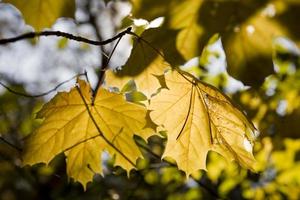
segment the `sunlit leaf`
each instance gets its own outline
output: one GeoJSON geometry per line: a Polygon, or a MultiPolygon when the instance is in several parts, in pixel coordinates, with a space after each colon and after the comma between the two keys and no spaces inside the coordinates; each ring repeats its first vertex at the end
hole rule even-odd
{"type": "Polygon", "coordinates": [[[102,88],[98,92],[95,98],[94,104],[92,104],[91,88],[86,82],[79,80],[79,87],[75,87],[69,92],[58,93],[50,102],[46,104],[38,114],[38,118],[45,118],[40,127],[26,140],[26,147],[23,158],[25,164],[33,164],[42,162],[48,163],[59,153],[64,152],[67,158],[67,172],[69,176],[80,182],[85,186],[87,182],[92,180],[94,173],[102,173],[101,162],[101,152],[108,151],[111,155],[115,155],[115,164],[120,166],[129,171],[134,168],[137,158],[142,156],[133,139],[133,135],[136,134],[146,139],[153,133],[152,129],[146,127],[146,109],[142,106],[125,101],[122,95],[110,92],[102,88]],[[82,98],[83,97],[87,105],[86,106],[82,98]]]}
{"type": "Polygon", "coordinates": [[[151,29],[146,31],[141,35],[141,39],[135,39],[130,57],[124,66],[119,70],[114,71],[116,72],[108,71],[106,74],[106,78],[105,80],[108,86],[112,86],[116,87],[121,88],[130,80],[134,80],[136,84],[137,90],[143,92],[148,98],[158,90],[161,87],[158,76],[162,75],[166,69],[170,68],[168,63],[160,56],[155,47],[151,46],[152,39],[154,30],[151,29]],[[144,39],[151,43],[150,44],[145,43],[142,39],[144,39]]]}
{"type": "Polygon", "coordinates": [[[165,151],[162,157],[170,157],[176,160],[178,167],[189,175],[199,169],[206,169],[206,159],[208,151],[212,150],[222,154],[227,160],[234,160],[243,166],[252,169],[255,161],[252,152],[252,147],[251,143],[255,129],[242,112],[233,105],[228,98],[215,88],[197,80],[185,73],[176,71],[170,71],[165,76],[167,87],[169,89],[164,89],[156,96],[152,97],[149,109],[153,110],[150,114],[153,121],[159,125],[162,125],[168,132],[168,139],[165,151]]]}
{"type": "Polygon", "coordinates": [[[32,26],[38,31],[39,31],[45,28],[50,28],[58,18],[63,17],[74,17],[75,11],[75,1],[73,0],[63,0],[65,1],[57,0],[5,0],[2,2],[9,3],[10,3],[20,10],[25,20],[25,22],[32,26]]]}
{"type": "Polygon", "coordinates": [[[133,15],[140,18],[151,20],[156,17],[163,16],[166,18],[163,28],[167,28],[180,31],[177,36],[176,46],[185,59],[187,60],[200,55],[202,50],[211,36],[217,33],[220,34],[226,54],[230,74],[247,84],[247,85],[258,86],[263,82],[265,77],[273,72],[272,53],[272,42],[275,37],[280,36],[285,36],[299,40],[300,33],[295,22],[300,9],[299,2],[295,1],[273,0],[257,1],[253,0],[245,1],[241,0],[233,1],[208,1],[198,0],[176,1],[162,1],[152,4],[147,0],[133,0],[133,15]]]}

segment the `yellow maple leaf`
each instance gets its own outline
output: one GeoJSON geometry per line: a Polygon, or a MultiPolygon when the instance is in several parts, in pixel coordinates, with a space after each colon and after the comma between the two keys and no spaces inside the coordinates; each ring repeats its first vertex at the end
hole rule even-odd
{"type": "Polygon", "coordinates": [[[212,150],[219,153],[229,160],[233,159],[243,166],[252,169],[255,160],[252,154],[252,148],[251,143],[255,129],[251,122],[248,121],[244,114],[233,105],[228,98],[215,88],[196,79],[187,73],[176,71],[171,71],[166,73],[165,77],[168,90],[164,89],[157,95],[151,99],[149,110],[153,110],[150,114],[152,120],[159,125],[162,125],[168,131],[168,139],[163,157],[170,157],[176,160],[178,167],[185,172],[187,176],[199,169],[206,169],[206,159],[208,151],[212,150]]]}
{"type": "Polygon", "coordinates": [[[75,9],[75,1],[73,0],[63,0],[65,1],[57,0],[4,0],[3,2],[12,4],[13,5],[20,10],[25,20],[25,22],[32,26],[38,31],[42,30],[43,28],[47,28],[51,27],[56,20],[60,17],[74,17],[75,9]]]}
{"type": "Polygon", "coordinates": [[[129,80],[134,80],[137,86],[137,90],[143,92],[149,99],[161,86],[158,76],[162,75],[166,69],[170,68],[169,64],[156,52],[155,48],[150,45],[152,40],[151,38],[156,29],[149,29],[144,32],[141,36],[141,38],[135,38],[131,54],[128,60],[124,66],[120,70],[112,71],[107,71],[105,80],[107,85],[110,86],[117,87],[121,89],[129,80]],[[148,44],[145,42],[147,40],[148,44]]]}
{"type": "Polygon", "coordinates": [[[106,89],[100,88],[95,98],[94,105],[92,102],[91,88],[86,82],[79,80],[78,85],[69,92],[64,92],[60,93],[44,106],[37,116],[39,118],[44,118],[43,123],[26,141],[23,159],[25,164],[33,164],[42,162],[48,163],[59,153],[64,152],[66,156],[67,168],[67,174],[84,185],[88,182],[92,180],[94,173],[102,173],[101,164],[101,153],[105,150],[115,157],[115,164],[120,166],[129,171],[134,168],[137,158],[142,157],[141,153],[133,140],[133,135],[136,134],[146,139],[153,133],[152,129],[146,127],[147,123],[146,117],[147,111],[145,107],[125,101],[122,95],[110,92],[106,89]]]}

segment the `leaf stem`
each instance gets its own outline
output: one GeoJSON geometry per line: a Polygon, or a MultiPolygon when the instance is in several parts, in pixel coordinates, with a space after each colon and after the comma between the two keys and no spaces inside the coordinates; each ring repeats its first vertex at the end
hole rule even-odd
{"type": "Polygon", "coordinates": [[[79,87],[77,85],[76,87],[77,91],[79,92],[80,96],[83,101],[89,115],[99,134],[109,146],[110,146],[122,156],[132,165],[135,167],[136,167],[136,166],[133,161],[132,161],[122,152],[112,143],[107,139],[101,130],[93,116],[85,99],[79,87]]]}
{"type": "Polygon", "coordinates": [[[92,101],[92,105],[94,105],[94,101],[98,91],[101,85],[102,85],[106,70],[107,70],[109,62],[110,62],[111,58],[113,55],[115,51],[123,36],[122,36],[120,37],[119,37],[111,52],[109,56],[106,60],[106,61],[103,65],[99,74],[98,78],[98,82],[94,91],[93,92],[92,101]]]}

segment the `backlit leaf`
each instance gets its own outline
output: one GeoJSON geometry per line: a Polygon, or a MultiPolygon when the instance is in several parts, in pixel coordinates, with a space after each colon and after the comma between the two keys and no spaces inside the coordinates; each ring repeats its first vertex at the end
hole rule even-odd
{"type": "MultiPolygon", "coordinates": [[[[169,64],[165,62],[163,58],[159,55],[155,48],[146,43],[140,39],[135,39],[130,57],[124,66],[119,70],[114,71],[116,72],[108,71],[106,74],[106,78],[105,80],[108,86],[112,86],[116,87],[121,88],[130,80],[134,80],[136,84],[138,91],[142,91],[148,98],[158,90],[161,86],[159,82],[158,76],[162,75],[165,70],[169,68],[169,64]]],[[[153,35],[152,35],[155,30],[149,29],[142,34],[141,37],[151,43],[153,35]]]]}
{"type": "Polygon", "coordinates": [[[248,121],[244,114],[233,105],[228,98],[215,88],[197,80],[187,73],[175,71],[169,71],[165,77],[168,90],[164,89],[157,95],[152,98],[149,109],[153,110],[150,114],[152,120],[159,125],[162,125],[168,132],[168,139],[165,151],[162,157],[171,157],[177,161],[178,167],[189,175],[199,169],[206,169],[206,159],[208,151],[212,150],[219,153],[229,160],[234,160],[244,167],[252,169],[255,160],[252,154],[252,142],[255,129],[251,122],[248,121]]]}
{"type": "Polygon", "coordinates": [[[229,73],[248,85],[256,86],[260,86],[266,76],[273,73],[272,52],[272,43],[274,38],[278,36],[286,36],[299,41],[300,35],[299,29],[296,22],[300,8],[298,1],[275,0],[264,0],[260,1],[252,0],[246,1],[242,0],[232,1],[215,1],[193,0],[180,1],[176,0],[172,1],[160,1],[156,3],[152,3],[148,0],[132,0],[133,4],[133,16],[150,20],[164,15],[166,24],[162,27],[179,31],[176,37],[176,47],[183,57],[187,60],[200,55],[209,38],[216,33],[220,34],[227,57],[229,73]]]}
{"type": "Polygon", "coordinates": [[[50,28],[58,18],[63,17],[74,17],[75,11],[75,1],[73,0],[18,0],[5,0],[2,2],[9,3],[10,3],[20,10],[24,18],[26,23],[32,26],[38,31],[39,31],[45,28],[50,28]]]}
{"type": "Polygon", "coordinates": [[[146,117],[147,112],[145,107],[125,101],[122,95],[110,92],[102,88],[100,88],[95,98],[94,105],[92,103],[91,88],[86,82],[79,80],[79,87],[75,87],[69,92],[58,93],[50,102],[46,104],[38,114],[38,118],[45,118],[40,127],[26,140],[26,147],[23,158],[25,164],[33,164],[42,162],[48,163],[59,153],[64,152],[67,158],[67,172],[69,176],[80,182],[85,186],[87,182],[92,180],[94,173],[102,173],[101,162],[101,152],[108,151],[111,155],[115,155],[115,164],[120,166],[129,171],[134,168],[137,158],[142,156],[133,139],[133,135],[136,134],[146,139],[153,133],[152,129],[146,127],[147,122],[146,117]],[[82,100],[81,93],[83,97],[87,105],[82,100]]]}

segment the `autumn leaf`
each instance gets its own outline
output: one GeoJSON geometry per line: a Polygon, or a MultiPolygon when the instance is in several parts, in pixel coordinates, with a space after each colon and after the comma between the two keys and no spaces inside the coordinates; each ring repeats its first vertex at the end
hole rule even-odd
{"type": "Polygon", "coordinates": [[[159,76],[163,74],[166,69],[170,68],[168,63],[158,54],[160,53],[156,51],[155,47],[151,46],[151,38],[155,29],[146,30],[140,37],[142,38],[135,38],[131,54],[128,60],[121,70],[109,71],[106,74],[106,84],[109,86],[117,87],[121,89],[128,81],[133,80],[135,81],[138,91],[142,91],[149,99],[161,86],[159,80],[159,76]]]}
{"type": "Polygon", "coordinates": [[[13,5],[20,10],[24,18],[26,23],[34,27],[37,32],[45,28],[50,28],[58,18],[63,17],[74,17],[75,11],[75,0],[63,0],[65,1],[57,0],[3,0],[4,3],[9,3],[13,5]]]}
{"type": "Polygon", "coordinates": [[[146,118],[147,110],[142,106],[125,101],[122,95],[110,92],[106,89],[100,88],[95,98],[94,103],[92,103],[91,88],[86,82],[79,80],[78,85],[69,92],[58,93],[50,102],[46,104],[38,114],[36,118],[45,118],[40,127],[26,140],[26,145],[23,158],[25,164],[48,163],[59,153],[64,152],[66,156],[67,168],[68,175],[86,186],[86,183],[92,180],[94,173],[102,173],[101,162],[101,152],[106,151],[115,156],[115,164],[120,166],[129,171],[134,168],[137,158],[142,157],[141,153],[133,140],[133,135],[136,134],[146,139],[153,133],[152,129],[146,127],[147,122],[146,118]]]}
{"type": "Polygon", "coordinates": [[[163,157],[170,157],[176,160],[178,167],[185,172],[187,176],[199,169],[206,169],[206,159],[208,151],[212,150],[219,153],[229,160],[234,160],[244,167],[252,169],[255,160],[252,154],[252,148],[251,144],[255,129],[251,122],[249,122],[244,114],[233,105],[229,99],[215,88],[194,78],[190,75],[184,72],[178,71],[168,71],[165,76],[167,87],[169,89],[164,89],[157,95],[152,98],[149,109],[153,110],[150,114],[152,120],[159,125],[163,126],[168,133],[168,139],[163,157]]]}
{"type": "Polygon", "coordinates": [[[272,52],[272,46],[274,38],[280,36],[290,37],[299,41],[300,35],[299,28],[294,25],[298,15],[300,6],[298,1],[275,0],[263,1],[257,1],[253,0],[245,1],[241,0],[233,1],[214,1],[194,0],[180,1],[176,0],[172,1],[161,1],[154,3],[148,0],[132,0],[133,8],[133,16],[150,20],[163,15],[166,19],[163,28],[166,28],[179,31],[176,37],[176,47],[183,57],[187,60],[200,55],[204,47],[211,36],[217,33],[221,36],[224,48],[227,58],[229,73],[246,84],[259,87],[267,75],[273,73],[272,52]]]}

